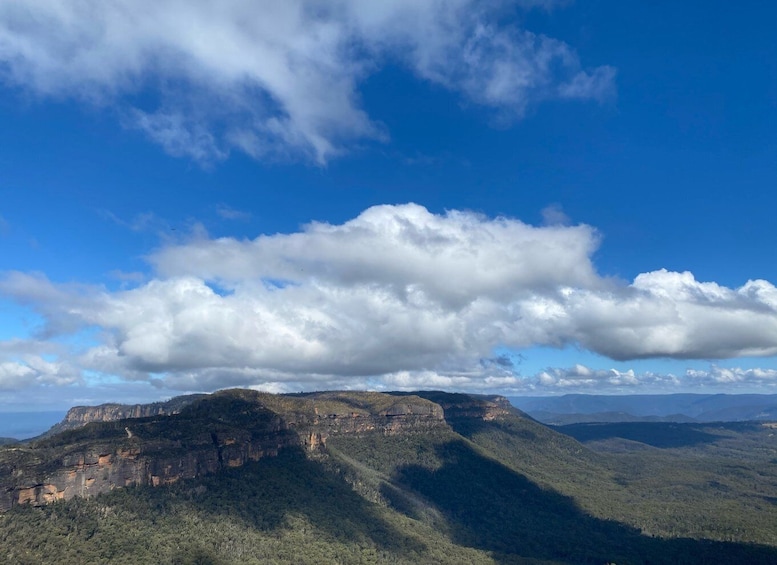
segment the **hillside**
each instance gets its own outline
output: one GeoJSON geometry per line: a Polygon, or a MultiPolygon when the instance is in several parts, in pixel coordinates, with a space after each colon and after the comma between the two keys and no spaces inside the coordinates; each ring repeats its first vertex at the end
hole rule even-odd
{"type": "MultiPolygon", "coordinates": [[[[103,410],[79,409],[81,426],[30,443],[0,448],[0,473],[7,511],[0,516],[0,560],[10,563],[377,563],[777,563],[777,539],[769,524],[777,523],[775,476],[762,475],[758,493],[751,483],[772,446],[769,436],[746,430],[748,450],[723,449],[717,460],[731,459],[729,468],[707,469],[699,485],[716,479],[729,491],[722,498],[715,488],[702,489],[675,506],[664,494],[674,488],[670,481],[652,502],[655,480],[672,480],[665,470],[647,487],[644,470],[628,458],[639,450],[619,453],[591,440],[587,445],[532,420],[501,398],[431,392],[396,394],[342,392],[278,396],[234,389],[192,400],[175,413],[114,420],[103,410]],[[741,457],[749,450],[758,455],[751,462],[741,457]],[[729,476],[736,455],[739,475],[729,476]]],[[[689,454],[642,444],[654,456],[653,472],[669,461],[685,461],[689,454]]],[[[712,453],[696,453],[697,462],[680,467],[693,476],[712,453]]],[[[738,430],[731,430],[725,441],[736,443],[738,430]]]]}

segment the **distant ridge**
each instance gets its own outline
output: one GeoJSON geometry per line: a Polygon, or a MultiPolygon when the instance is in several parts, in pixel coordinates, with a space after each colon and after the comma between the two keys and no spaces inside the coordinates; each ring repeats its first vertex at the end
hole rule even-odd
{"type": "Polygon", "coordinates": [[[589,422],[707,422],[764,421],[777,419],[777,394],[701,394],[681,393],[677,394],[633,395],[601,395],[571,394],[554,397],[508,397],[512,404],[542,422],[558,425],[589,422]]]}

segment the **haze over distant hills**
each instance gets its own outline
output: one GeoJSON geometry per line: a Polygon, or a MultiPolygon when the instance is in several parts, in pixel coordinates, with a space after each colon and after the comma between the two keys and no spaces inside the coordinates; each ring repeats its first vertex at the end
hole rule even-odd
{"type": "Polygon", "coordinates": [[[743,394],[739,395],[717,394],[610,395],[569,394],[555,397],[509,397],[510,403],[542,422],[552,424],[568,424],[582,422],[617,422],[640,421],[690,422],[727,422],[777,419],[777,395],[743,394]]]}

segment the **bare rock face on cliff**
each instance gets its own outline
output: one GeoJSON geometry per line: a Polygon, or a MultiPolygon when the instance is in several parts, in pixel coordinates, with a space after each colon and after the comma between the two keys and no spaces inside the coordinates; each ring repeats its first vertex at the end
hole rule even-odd
{"type": "Polygon", "coordinates": [[[388,435],[422,433],[441,428],[449,429],[446,415],[487,420],[507,409],[499,399],[464,395],[424,396],[367,392],[330,392],[289,395],[276,395],[247,390],[229,390],[209,395],[182,396],[168,402],[134,406],[112,405],[73,408],[60,424],[36,441],[0,448],[0,512],[18,504],[42,505],[57,500],[91,496],[117,488],[138,485],[158,486],[217,472],[222,469],[277,455],[280,450],[296,446],[312,454],[325,450],[328,438],[340,435],[381,434],[388,435]]]}
{"type": "Polygon", "coordinates": [[[168,401],[145,404],[130,405],[111,403],[94,406],[78,406],[70,409],[63,420],[45,433],[42,437],[48,437],[64,431],[78,428],[93,422],[106,422],[124,419],[174,415],[190,404],[207,396],[203,394],[195,394],[176,397],[168,401]]]}

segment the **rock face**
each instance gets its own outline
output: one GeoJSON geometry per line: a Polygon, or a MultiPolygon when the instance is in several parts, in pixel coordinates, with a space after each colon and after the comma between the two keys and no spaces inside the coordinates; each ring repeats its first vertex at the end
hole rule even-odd
{"type": "Polygon", "coordinates": [[[497,395],[475,395],[456,393],[448,393],[436,391],[420,391],[414,394],[433,402],[442,408],[446,421],[451,422],[455,420],[476,420],[491,421],[510,414],[528,417],[527,415],[513,407],[506,397],[497,395]]]}
{"type": "Polygon", "coordinates": [[[47,437],[68,430],[78,428],[93,422],[106,422],[124,419],[171,415],[180,413],[183,408],[192,403],[205,397],[205,394],[179,396],[168,401],[145,404],[127,405],[110,403],[97,406],[79,406],[71,408],[67,413],[63,421],[54,426],[42,436],[47,437]]]}
{"type": "MultiPolygon", "coordinates": [[[[446,408],[429,399],[411,395],[397,395],[363,392],[334,392],[294,395],[274,395],[245,390],[231,390],[208,395],[181,397],[168,402],[135,406],[109,405],[73,408],[63,422],[39,440],[0,449],[0,512],[22,503],[40,505],[77,496],[88,497],[117,488],[136,485],[158,486],[215,472],[277,454],[284,448],[299,447],[311,453],[326,449],[327,438],[340,434],[412,434],[446,426],[445,412],[456,409],[452,400],[446,408]]],[[[488,418],[491,412],[462,407],[476,418],[488,418]]]]}

